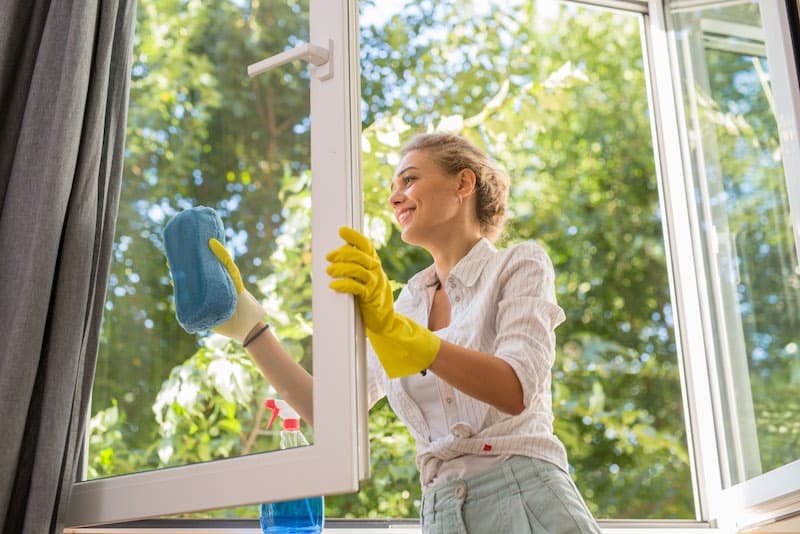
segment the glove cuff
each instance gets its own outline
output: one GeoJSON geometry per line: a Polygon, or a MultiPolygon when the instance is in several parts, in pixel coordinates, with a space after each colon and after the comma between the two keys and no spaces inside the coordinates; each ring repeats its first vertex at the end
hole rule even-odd
{"type": "Polygon", "coordinates": [[[388,377],[397,378],[417,373],[429,367],[436,358],[441,347],[441,339],[427,328],[423,327],[409,318],[396,314],[392,326],[385,332],[375,332],[367,327],[366,334],[388,377]]]}
{"type": "Polygon", "coordinates": [[[213,329],[215,333],[225,336],[241,344],[247,335],[255,326],[258,322],[262,321],[266,313],[260,303],[246,290],[237,295],[237,302],[236,309],[233,315],[229,320],[213,329]]]}

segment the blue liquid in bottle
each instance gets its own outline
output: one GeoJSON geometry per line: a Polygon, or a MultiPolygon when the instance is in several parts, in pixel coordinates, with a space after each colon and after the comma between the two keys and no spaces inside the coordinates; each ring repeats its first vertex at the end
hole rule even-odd
{"type": "MultiPolygon", "coordinates": [[[[324,500],[323,496],[318,496],[286,501],[261,504],[259,520],[263,534],[317,534],[322,532],[324,521],[324,500]]],[[[288,404],[281,400],[271,399],[266,401],[265,406],[272,411],[272,416],[266,427],[270,427],[276,417],[281,417],[283,424],[280,442],[281,449],[307,446],[308,442],[300,431],[300,418],[288,404]]]]}
{"type": "Polygon", "coordinates": [[[322,531],[324,520],[324,504],[323,497],[319,496],[288,501],[262,504],[260,508],[260,524],[263,534],[317,534],[322,531]]]}

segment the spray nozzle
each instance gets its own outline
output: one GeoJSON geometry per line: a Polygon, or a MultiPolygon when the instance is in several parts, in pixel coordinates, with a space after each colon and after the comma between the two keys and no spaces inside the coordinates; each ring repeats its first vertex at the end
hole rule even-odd
{"type": "Polygon", "coordinates": [[[293,410],[289,404],[282,400],[278,399],[269,399],[265,401],[265,405],[271,412],[271,416],[266,426],[267,429],[272,425],[276,417],[280,417],[282,420],[284,430],[299,430],[300,422],[300,416],[293,410]]]}

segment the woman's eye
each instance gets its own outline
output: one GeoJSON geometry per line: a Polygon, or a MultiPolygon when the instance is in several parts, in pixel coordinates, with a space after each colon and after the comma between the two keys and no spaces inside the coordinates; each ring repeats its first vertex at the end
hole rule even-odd
{"type": "Polygon", "coordinates": [[[404,176],[402,179],[403,184],[407,186],[416,178],[413,176],[404,176]]]}

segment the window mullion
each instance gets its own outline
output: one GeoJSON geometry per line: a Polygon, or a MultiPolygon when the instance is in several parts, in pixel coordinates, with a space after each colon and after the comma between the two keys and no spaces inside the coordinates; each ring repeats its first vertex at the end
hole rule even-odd
{"type": "Polygon", "coordinates": [[[651,0],[643,28],[650,104],[653,114],[653,135],[662,208],[666,221],[665,227],[671,290],[676,307],[675,327],[678,344],[680,369],[683,387],[689,449],[695,485],[694,490],[698,520],[708,521],[720,517],[720,496],[722,485],[720,475],[717,437],[715,433],[714,392],[708,385],[714,383],[709,374],[714,367],[709,365],[707,339],[702,325],[706,322],[701,297],[707,289],[703,285],[701,244],[692,229],[696,217],[690,207],[691,192],[688,183],[690,163],[685,158],[689,151],[685,141],[678,133],[682,128],[683,115],[680,111],[679,83],[674,73],[678,72],[670,42],[664,6],[661,0],[651,0]]]}

